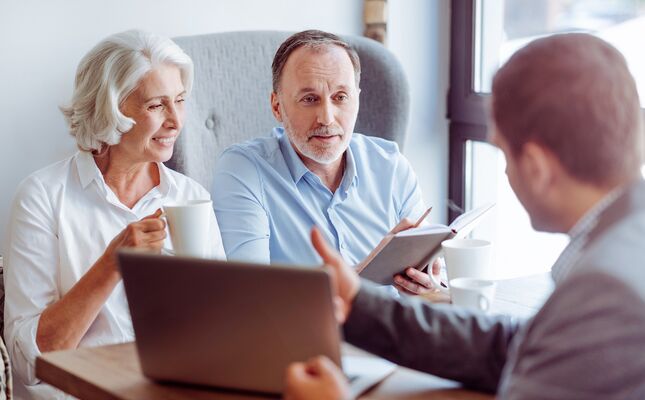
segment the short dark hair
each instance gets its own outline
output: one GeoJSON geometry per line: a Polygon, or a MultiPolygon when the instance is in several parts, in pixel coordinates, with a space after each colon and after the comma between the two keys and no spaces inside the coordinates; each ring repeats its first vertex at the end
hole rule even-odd
{"type": "Polygon", "coordinates": [[[591,35],[578,33],[554,35],[534,41],[514,54],[495,76],[492,89],[492,116],[499,133],[508,143],[513,154],[518,155],[526,142],[534,142],[551,150],[571,176],[584,182],[599,185],[613,185],[638,176],[643,157],[643,135],[642,118],[636,84],[621,53],[608,43],[591,35]]]}
{"type": "Polygon", "coordinates": [[[316,49],[320,49],[332,46],[337,46],[343,48],[347,53],[353,65],[355,75],[356,85],[358,88],[360,81],[360,76],[361,70],[360,61],[357,53],[353,47],[336,35],[326,32],[318,30],[308,30],[296,33],[284,41],[277,50],[272,63],[272,75],[273,91],[277,93],[283,69],[290,55],[297,49],[304,46],[316,49]]]}

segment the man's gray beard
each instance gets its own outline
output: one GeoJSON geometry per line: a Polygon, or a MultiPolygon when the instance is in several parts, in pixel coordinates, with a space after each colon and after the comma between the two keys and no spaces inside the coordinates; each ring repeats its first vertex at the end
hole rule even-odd
{"type": "MultiPolygon", "coordinates": [[[[343,149],[339,149],[338,154],[330,153],[332,154],[323,154],[319,155],[312,152],[309,152],[305,149],[299,148],[300,153],[312,160],[320,164],[328,165],[333,163],[339,159],[345,151],[343,149]]],[[[329,152],[324,152],[327,153],[329,152]]]]}
{"type": "Polygon", "coordinates": [[[320,127],[308,132],[307,140],[302,141],[293,134],[289,123],[285,120],[283,123],[285,130],[292,144],[295,146],[299,153],[312,160],[320,164],[331,164],[338,160],[346,150],[340,145],[337,150],[331,151],[332,150],[322,151],[323,154],[312,149],[308,141],[312,136],[317,135],[325,136],[331,133],[340,135],[342,141],[345,137],[345,133],[338,128],[336,129],[330,129],[326,127],[320,127]]]}

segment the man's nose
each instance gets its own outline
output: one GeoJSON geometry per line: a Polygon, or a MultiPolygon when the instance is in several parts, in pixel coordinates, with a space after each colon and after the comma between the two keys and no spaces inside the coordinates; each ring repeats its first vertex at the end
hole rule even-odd
{"type": "Polygon", "coordinates": [[[320,106],[318,112],[318,123],[325,126],[332,124],[334,121],[334,114],[333,105],[328,101],[323,101],[320,106]]]}

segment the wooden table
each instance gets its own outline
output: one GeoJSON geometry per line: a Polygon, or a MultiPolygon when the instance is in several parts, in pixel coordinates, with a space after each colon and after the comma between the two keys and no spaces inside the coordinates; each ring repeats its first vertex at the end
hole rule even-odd
{"type": "MultiPolygon", "coordinates": [[[[145,378],[142,374],[134,342],[115,345],[62,351],[47,353],[38,358],[36,364],[36,374],[41,380],[81,399],[114,400],[154,399],[165,400],[193,399],[200,400],[221,399],[225,400],[260,399],[264,397],[240,393],[175,385],[158,384],[145,378]]],[[[460,388],[458,383],[399,367],[393,374],[363,398],[368,399],[493,399],[490,395],[470,391],[460,388]]],[[[492,312],[502,312],[509,313],[522,317],[528,317],[539,308],[552,289],[549,277],[545,274],[499,282],[492,312]]]]}

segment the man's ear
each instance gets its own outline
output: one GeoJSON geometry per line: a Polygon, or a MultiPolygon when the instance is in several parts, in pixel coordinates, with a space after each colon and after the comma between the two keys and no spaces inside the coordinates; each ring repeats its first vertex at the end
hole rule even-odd
{"type": "Polygon", "coordinates": [[[274,91],[271,94],[270,99],[271,105],[271,109],[274,116],[278,122],[283,122],[283,118],[281,114],[280,105],[278,94],[274,91]]]}
{"type": "Polygon", "coordinates": [[[524,145],[522,150],[520,166],[523,170],[523,176],[529,180],[529,184],[533,192],[538,195],[542,194],[546,195],[554,183],[557,176],[556,172],[558,165],[556,165],[557,160],[551,152],[542,146],[533,142],[529,142],[524,145]]]}

